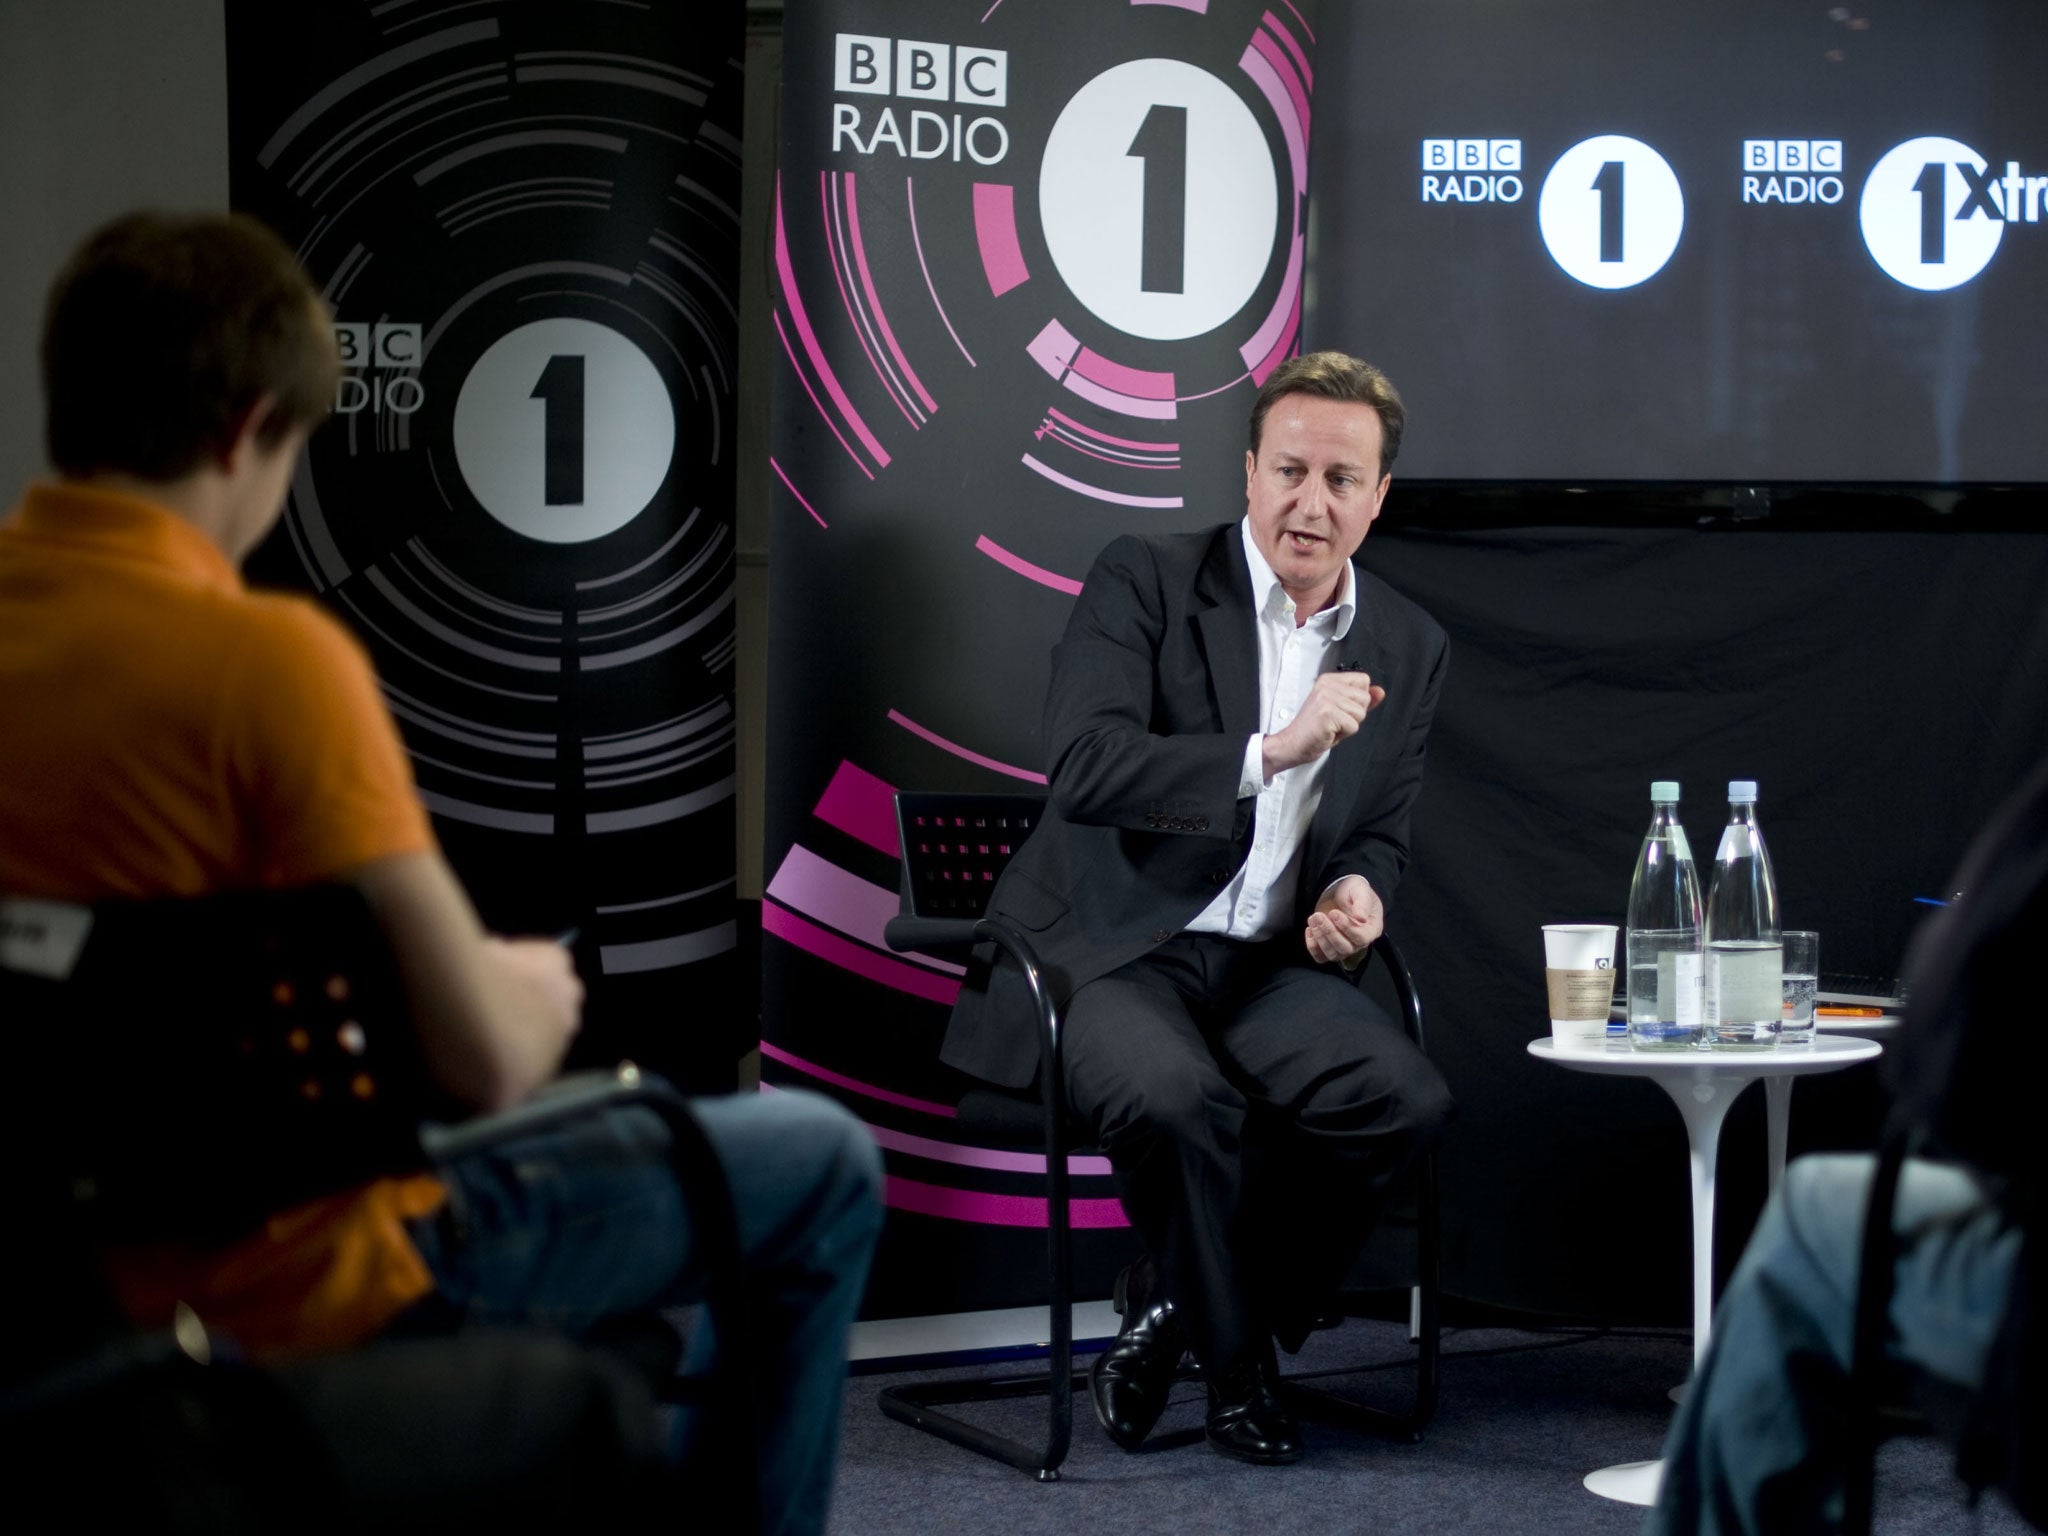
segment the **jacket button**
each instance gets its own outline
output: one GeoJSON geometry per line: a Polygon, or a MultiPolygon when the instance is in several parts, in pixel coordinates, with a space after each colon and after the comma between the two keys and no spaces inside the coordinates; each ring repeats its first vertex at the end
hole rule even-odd
{"type": "Polygon", "coordinates": [[[1209,818],[1204,815],[1195,818],[1195,830],[1202,831],[1208,830],[1209,824],[1209,818]]]}
{"type": "Polygon", "coordinates": [[[1217,885],[1226,884],[1231,876],[1231,872],[1223,868],[1218,868],[1211,871],[1209,875],[1210,882],[1217,885]]]}
{"type": "Polygon", "coordinates": [[[1173,938],[1174,934],[1172,930],[1162,928],[1153,930],[1150,936],[1150,942],[1155,945],[1163,944],[1173,938]]]}

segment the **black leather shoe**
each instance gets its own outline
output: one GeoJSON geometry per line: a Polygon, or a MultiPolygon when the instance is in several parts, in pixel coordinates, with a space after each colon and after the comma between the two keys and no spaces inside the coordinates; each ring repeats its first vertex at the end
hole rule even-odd
{"type": "Polygon", "coordinates": [[[1184,1331],[1170,1301],[1160,1300],[1145,1306],[1146,1298],[1132,1296],[1127,1289],[1129,1269],[1117,1281],[1116,1305],[1124,1320],[1116,1342],[1095,1359],[1090,1371],[1091,1397],[1096,1417],[1109,1437],[1124,1450],[1136,1450],[1150,1433],[1165,1409],[1185,1346],[1184,1331]]]}
{"type": "Polygon", "coordinates": [[[1211,1382],[1206,1432],[1209,1444],[1221,1453],[1249,1463],[1265,1465],[1289,1464],[1301,1458],[1302,1446],[1298,1427],[1274,1394],[1268,1372],[1255,1364],[1230,1372],[1211,1382]]]}

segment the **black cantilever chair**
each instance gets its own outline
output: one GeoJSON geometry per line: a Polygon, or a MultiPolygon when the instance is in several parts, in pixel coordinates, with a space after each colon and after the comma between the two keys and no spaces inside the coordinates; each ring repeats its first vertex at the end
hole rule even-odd
{"type": "MultiPolygon", "coordinates": [[[[997,877],[1043,814],[1044,796],[904,791],[895,797],[902,866],[902,909],[885,927],[891,948],[964,957],[978,943],[992,943],[1019,964],[1038,1008],[1041,1092],[1022,1095],[987,1086],[970,1087],[958,1101],[956,1125],[962,1135],[984,1145],[1044,1151],[1047,1171],[1048,1370],[1040,1374],[979,1381],[911,1384],[882,1390],[878,1404],[889,1417],[1034,1474],[1040,1481],[1054,1481],[1071,1445],[1074,1392],[1087,1386],[1087,1375],[1072,1363],[1072,1269],[1068,1156],[1093,1152],[1088,1129],[1073,1120],[1065,1103],[1060,1011],[1045,985],[1030,938],[1013,924],[986,915],[997,877]],[[1030,1444],[975,1425],[941,1408],[1039,1395],[1049,1397],[1046,1438],[1030,1444]]],[[[1435,1412],[1440,1340],[1440,1234],[1437,1171],[1433,1152],[1424,1159],[1416,1179],[1416,1271],[1410,1331],[1418,1345],[1415,1391],[1407,1408],[1393,1412],[1299,1380],[1282,1380],[1281,1390],[1297,1410],[1404,1441],[1417,1442],[1435,1412]]],[[[1391,940],[1383,936],[1373,948],[1389,975],[1409,1038],[1423,1045],[1421,1005],[1405,962],[1391,940]]]]}
{"type": "MultiPolygon", "coordinates": [[[[207,1340],[202,1319],[182,1314],[173,1338],[140,1336],[117,1307],[97,1257],[107,1244],[228,1241],[290,1206],[382,1176],[414,1172],[608,1108],[638,1104],[661,1116],[673,1134],[679,1171],[708,1260],[707,1306],[727,1318],[743,1303],[731,1199],[714,1155],[686,1102],[669,1084],[628,1067],[566,1078],[505,1113],[463,1120],[430,1083],[386,941],[359,892],[343,885],[187,899],[72,904],[0,898],[0,1017],[12,1058],[0,1088],[0,1152],[10,1173],[18,1249],[0,1269],[0,1297],[14,1326],[0,1332],[0,1422],[10,1443],[38,1443],[152,1391],[240,1402],[254,1389],[234,1350],[207,1340]]],[[[420,1359],[511,1382],[567,1363],[564,1390],[575,1390],[575,1350],[505,1335],[451,1338],[400,1364],[393,1390],[415,1398],[420,1359]]],[[[669,1377],[679,1350],[627,1336],[615,1352],[645,1375],[669,1377]]],[[[220,1454],[238,1474],[261,1455],[238,1427],[229,1444],[191,1448],[220,1454]]],[[[745,1423],[746,1383],[736,1361],[715,1385],[745,1423]]],[[[751,1501],[752,1467],[727,1461],[735,1496],[751,1501]]],[[[361,1395],[366,1373],[352,1361],[337,1372],[341,1389],[361,1395]]],[[[441,1437],[456,1444],[480,1427],[448,1422],[441,1437]]]]}

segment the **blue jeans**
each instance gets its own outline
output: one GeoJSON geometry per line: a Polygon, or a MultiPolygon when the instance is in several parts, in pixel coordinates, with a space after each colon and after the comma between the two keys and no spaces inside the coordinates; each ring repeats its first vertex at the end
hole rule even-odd
{"type": "MultiPolygon", "coordinates": [[[[708,1326],[694,1330],[687,1369],[701,1371],[722,1347],[740,1350],[756,1388],[756,1437],[764,1531],[777,1534],[824,1529],[836,1453],[849,1326],[860,1301],[881,1221],[879,1153],[857,1120],[827,1098],[793,1092],[700,1099],[691,1102],[730,1184],[750,1305],[744,1322],[751,1337],[714,1339],[708,1326]]],[[[434,1220],[417,1224],[414,1236],[438,1286],[428,1305],[480,1325],[539,1326],[579,1336],[610,1320],[690,1302],[701,1292],[702,1273],[663,1121],[646,1109],[628,1107],[461,1159],[443,1171],[449,1202],[434,1220]]]]}
{"type": "MultiPolygon", "coordinates": [[[[1868,1156],[1815,1156],[1794,1163],[1765,1213],[1716,1311],[1710,1347],[1665,1443],[1666,1470],[1658,1501],[1643,1527],[1644,1536],[1838,1531],[1842,1520],[1844,1433],[1850,1419],[1849,1376],[1862,1230],[1874,1160],[1868,1156]]],[[[1889,1362],[1968,1392],[1976,1387],[2003,1314],[2021,1235],[1968,1174],[1951,1166],[1908,1161],[1893,1206],[1898,1255],[1887,1342],[1889,1362]]]]}

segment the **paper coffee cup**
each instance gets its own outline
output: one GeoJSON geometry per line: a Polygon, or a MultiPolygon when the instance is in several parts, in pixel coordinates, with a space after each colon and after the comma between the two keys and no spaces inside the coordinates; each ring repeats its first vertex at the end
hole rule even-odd
{"type": "Polygon", "coordinates": [[[1618,929],[1616,925],[1586,924],[1556,924],[1543,927],[1546,957],[1546,985],[1553,1037],[1557,1043],[1580,1046],[1605,1045],[1614,989],[1614,953],[1618,929]]]}

